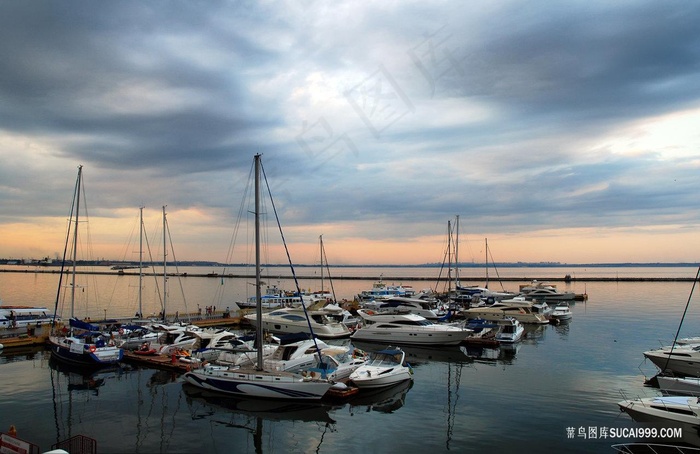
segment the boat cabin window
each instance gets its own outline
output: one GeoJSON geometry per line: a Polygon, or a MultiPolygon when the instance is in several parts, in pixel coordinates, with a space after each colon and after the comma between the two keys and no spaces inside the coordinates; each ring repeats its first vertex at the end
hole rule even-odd
{"type": "Polygon", "coordinates": [[[302,316],[291,314],[287,314],[282,317],[290,321],[305,321],[305,318],[302,316]]]}

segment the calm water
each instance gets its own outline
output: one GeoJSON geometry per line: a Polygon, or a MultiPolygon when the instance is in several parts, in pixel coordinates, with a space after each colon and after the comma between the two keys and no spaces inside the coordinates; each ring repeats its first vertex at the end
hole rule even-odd
{"type": "MultiPolygon", "coordinates": [[[[471,359],[458,348],[434,350],[407,349],[415,371],[413,386],[377,395],[361,395],[353,402],[331,406],[280,405],[202,395],[184,386],[178,376],[168,372],[124,367],[90,376],[56,367],[44,351],[4,352],[0,358],[0,431],[15,425],[19,436],[48,450],[51,444],[80,433],[97,439],[99,453],[146,452],[186,453],[275,452],[330,452],[334,453],[415,451],[454,452],[613,452],[610,444],[634,441],[630,439],[582,439],[577,432],[636,426],[628,416],[619,413],[616,404],[623,396],[655,395],[654,389],[643,387],[644,378],[655,375],[654,365],[643,361],[642,351],[672,340],[693,284],[686,282],[593,282],[568,285],[572,291],[588,293],[590,300],[573,305],[574,318],[570,324],[529,329],[526,339],[514,348],[486,352],[482,359],[471,359]],[[569,439],[567,428],[573,428],[575,436],[569,439]]],[[[249,285],[242,279],[186,278],[169,280],[168,311],[196,310],[197,305],[222,307],[247,295],[249,285]]],[[[126,315],[135,312],[138,280],[127,276],[96,276],[93,283],[80,287],[81,302],[81,311],[93,317],[126,315]]],[[[58,275],[0,273],[0,296],[5,304],[54,304],[58,275]]],[[[573,275],[582,276],[628,276],[693,277],[696,269],[682,268],[624,269],[520,269],[498,270],[503,275],[532,277],[573,275]]],[[[371,285],[376,276],[406,276],[405,271],[371,269],[364,270],[367,280],[332,281],[338,298],[347,298],[371,285]]],[[[694,296],[681,335],[700,335],[700,310],[694,296]]],[[[152,278],[144,280],[144,313],[157,309],[155,284],[152,278]]],[[[289,289],[288,280],[278,275],[267,280],[289,289]]],[[[432,285],[427,281],[404,281],[418,289],[432,285]]],[[[303,288],[318,289],[319,280],[302,281],[303,288]]],[[[429,276],[436,271],[409,269],[417,276],[429,276]]],[[[517,289],[518,282],[504,282],[505,289],[517,289]]],[[[345,272],[362,273],[361,269],[350,268],[345,272]]]]}

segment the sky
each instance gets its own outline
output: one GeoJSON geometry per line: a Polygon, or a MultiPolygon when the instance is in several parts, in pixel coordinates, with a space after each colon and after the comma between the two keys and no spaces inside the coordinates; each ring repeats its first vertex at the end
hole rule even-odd
{"type": "MultiPolygon", "coordinates": [[[[320,234],[329,264],[419,264],[444,260],[448,223],[459,217],[459,261],[484,262],[486,238],[492,259],[501,262],[617,263],[622,262],[696,262],[700,261],[700,5],[694,1],[480,1],[175,1],[55,2],[31,0],[0,3],[0,258],[58,257],[62,253],[77,167],[82,164],[93,256],[117,261],[136,259],[129,242],[142,205],[146,231],[157,231],[165,204],[172,245],[178,260],[229,261],[230,243],[248,234],[237,233],[239,213],[250,211],[245,201],[253,156],[259,153],[294,263],[318,263],[320,234]]],[[[274,249],[269,261],[285,261],[274,249]]]]}

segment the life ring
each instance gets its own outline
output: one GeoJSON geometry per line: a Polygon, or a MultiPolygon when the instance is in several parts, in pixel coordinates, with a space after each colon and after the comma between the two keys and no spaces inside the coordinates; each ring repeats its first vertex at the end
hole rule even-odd
{"type": "Polygon", "coordinates": [[[366,314],[370,315],[374,315],[374,311],[370,310],[368,310],[367,309],[366,314]]]}
{"type": "Polygon", "coordinates": [[[94,345],[90,345],[89,349],[91,353],[94,353],[96,350],[96,346],[94,345]]]}

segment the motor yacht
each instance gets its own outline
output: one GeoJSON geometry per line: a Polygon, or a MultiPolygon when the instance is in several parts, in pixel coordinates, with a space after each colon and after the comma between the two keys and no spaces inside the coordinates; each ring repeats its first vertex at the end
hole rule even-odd
{"type": "MultiPolygon", "coordinates": [[[[304,308],[284,308],[262,314],[261,323],[264,330],[271,333],[282,334],[309,333],[309,323],[314,333],[318,338],[325,339],[331,339],[346,338],[350,336],[351,331],[345,324],[331,319],[324,310],[304,310],[304,308]]],[[[249,314],[244,317],[249,320],[251,324],[256,324],[257,314],[249,314]]]]}
{"type": "Polygon", "coordinates": [[[476,307],[460,311],[461,315],[468,319],[473,318],[481,318],[487,320],[495,321],[504,320],[509,317],[517,320],[522,323],[529,324],[546,324],[550,321],[543,315],[535,312],[530,304],[524,304],[515,306],[502,303],[495,303],[490,306],[476,307]]]}
{"type": "Polygon", "coordinates": [[[700,377],[700,344],[689,344],[687,345],[680,345],[668,346],[657,349],[646,351],[642,354],[659,368],[662,372],[669,371],[683,375],[700,377]]]}
{"type": "Polygon", "coordinates": [[[697,429],[700,424],[700,405],[699,398],[694,396],[665,396],[661,397],[642,398],[630,400],[625,400],[618,402],[619,409],[628,414],[634,421],[654,424],[661,427],[681,428],[682,434],[682,441],[696,446],[700,445],[700,436],[697,429]]]}
{"type": "Polygon", "coordinates": [[[369,353],[369,358],[366,363],[358,368],[350,374],[349,378],[351,382],[361,389],[368,388],[379,388],[393,385],[408,380],[412,380],[413,371],[411,367],[405,363],[405,353],[400,349],[390,347],[384,350],[369,353]]]}
{"type": "Polygon", "coordinates": [[[502,327],[500,331],[496,334],[495,339],[502,343],[514,343],[520,341],[524,334],[525,330],[522,324],[517,320],[513,318],[507,318],[498,322],[502,327]]]}
{"type": "Polygon", "coordinates": [[[571,310],[569,304],[565,302],[561,302],[556,305],[554,309],[551,313],[550,318],[558,321],[562,321],[571,320],[573,315],[571,310]]]}
{"type": "Polygon", "coordinates": [[[418,315],[408,313],[400,314],[377,313],[373,311],[360,309],[358,313],[363,319],[362,326],[351,335],[351,339],[355,340],[375,342],[382,342],[386,344],[429,345],[460,345],[473,331],[467,328],[454,325],[436,324],[418,315]]]}
{"type": "Polygon", "coordinates": [[[433,321],[437,321],[445,313],[439,313],[436,307],[429,302],[422,299],[396,296],[388,298],[383,300],[365,303],[362,307],[381,313],[412,313],[433,321]]]}

